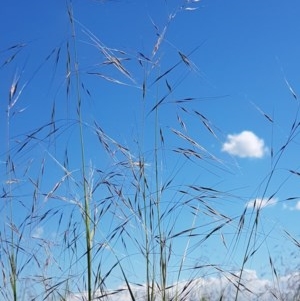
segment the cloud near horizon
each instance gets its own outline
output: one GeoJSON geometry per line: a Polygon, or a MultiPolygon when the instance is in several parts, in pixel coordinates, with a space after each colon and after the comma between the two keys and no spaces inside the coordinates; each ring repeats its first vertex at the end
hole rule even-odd
{"type": "MultiPolygon", "coordinates": [[[[268,301],[283,298],[285,298],[280,300],[288,300],[287,297],[299,297],[299,289],[300,273],[296,272],[281,276],[278,277],[277,281],[278,289],[270,279],[263,278],[258,276],[255,270],[244,270],[240,294],[239,295],[239,301],[246,301],[253,300],[268,301]]],[[[201,298],[205,298],[208,300],[219,300],[230,301],[234,300],[236,292],[236,288],[239,272],[235,273],[229,273],[219,277],[197,278],[190,282],[186,282],[184,281],[173,286],[173,292],[171,288],[167,291],[170,295],[182,292],[181,298],[187,301],[192,301],[201,300],[201,298]]],[[[133,301],[125,284],[124,286],[117,288],[116,291],[107,291],[107,301],[133,301]]],[[[146,300],[145,291],[145,286],[132,285],[131,288],[136,300],[141,301],[146,300]]],[[[85,294],[76,293],[67,297],[67,301],[79,301],[86,300],[85,294]]]]}
{"type": "Polygon", "coordinates": [[[238,134],[231,134],[227,135],[227,139],[225,143],[224,143],[222,147],[222,151],[231,154],[229,155],[237,156],[243,158],[262,158],[268,149],[265,145],[264,140],[258,137],[251,131],[243,131],[238,134]]]}

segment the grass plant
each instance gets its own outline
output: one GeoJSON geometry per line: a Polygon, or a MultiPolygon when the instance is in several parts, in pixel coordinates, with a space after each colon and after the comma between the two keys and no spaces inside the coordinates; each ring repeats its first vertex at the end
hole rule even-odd
{"type": "MultiPolygon", "coordinates": [[[[26,82],[21,72],[16,74],[9,88],[6,116],[6,148],[1,158],[5,163],[5,181],[2,185],[2,193],[0,241],[1,296],[2,300],[88,300],[109,300],[126,292],[129,300],[164,301],[196,300],[191,294],[199,284],[199,279],[219,274],[235,287],[234,291],[221,293],[218,300],[238,300],[245,294],[256,298],[244,278],[248,264],[263,247],[267,248],[268,265],[274,280],[274,300],[299,300],[299,289],[293,299],[287,299],[280,287],[280,278],[272,251],[268,247],[269,232],[264,227],[263,213],[264,207],[259,201],[251,208],[245,207],[239,215],[229,216],[219,201],[232,199],[240,201],[241,197],[213,186],[207,186],[205,178],[232,173],[231,165],[208,150],[206,141],[196,138],[192,128],[196,126],[210,134],[212,141],[220,143],[223,132],[197,107],[202,98],[187,96],[177,97],[176,92],[188,73],[201,77],[200,72],[192,60],[193,50],[188,55],[174,46],[169,47],[178,56],[170,67],[161,63],[161,51],[169,27],[176,19],[177,14],[194,9],[190,1],[183,1],[169,16],[162,31],[153,23],[157,37],[149,56],[140,52],[134,55],[105,45],[96,35],[77,20],[72,1],[67,1],[66,12],[69,18],[70,36],[64,43],[50,51],[30,79],[26,82]],[[115,85],[120,91],[133,90],[138,99],[140,118],[133,141],[121,142],[104,129],[101,119],[91,117],[90,99],[97,93],[90,88],[90,77],[95,86],[98,79],[108,85],[115,85]],[[25,133],[12,134],[15,120],[26,113],[18,103],[26,90],[34,89],[34,81],[46,64],[54,68],[49,80],[64,73],[63,85],[60,83],[44,123],[25,133]],[[82,64],[79,44],[84,40],[84,45],[101,55],[102,62],[89,67],[82,64]],[[210,261],[207,246],[210,240],[218,240],[224,251],[224,260],[219,262],[210,261]],[[242,248],[243,259],[237,272],[228,266],[228,259],[242,248]],[[184,180],[192,164],[198,166],[199,172],[192,184],[184,180]],[[140,66],[141,74],[132,74],[131,63],[140,66]],[[170,134],[178,140],[178,146],[167,144],[170,134]],[[230,240],[223,233],[231,233],[230,240]],[[164,122],[165,113],[170,117],[164,122]],[[42,233],[49,224],[46,234],[42,233]],[[184,222],[182,216],[189,217],[184,222]]],[[[262,196],[271,202],[289,178],[299,176],[299,169],[289,169],[278,188],[274,191],[271,184],[279,168],[280,161],[299,134],[298,98],[288,82],[288,87],[296,101],[296,112],[285,141],[278,149],[272,146],[270,170],[261,185],[262,196]]],[[[21,43],[5,49],[5,58],[0,71],[5,72],[27,46],[21,43]]],[[[299,258],[299,240],[286,230],[285,234],[299,258]]],[[[260,110],[261,115],[274,131],[274,122],[272,118],[260,110]]],[[[197,300],[210,300],[209,296],[203,293],[197,300]]]]}

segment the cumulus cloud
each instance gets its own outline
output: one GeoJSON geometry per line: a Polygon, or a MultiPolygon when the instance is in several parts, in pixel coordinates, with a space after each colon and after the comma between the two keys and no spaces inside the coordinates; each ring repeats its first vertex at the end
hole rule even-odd
{"type": "Polygon", "coordinates": [[[274,206],[278,201],[278,199],[276,198],[270,198],[272,199],[266,198],[255,198],[257,199],[253,199],[248,202],[247,205],[248,208],[254,208],[258,209],[263,208],[269,206],[274,206]]]}
{"type": "Polygon", "coordinates": [[[229,134],[225,143],[223,144],[222,149],[223,152],[226,152],[234,156],[237,156],[243,158],[262,158],[267,150],[265,145],[264,140],[256,136],[253,132],[249,131],[244,131],[238,134],[229,134]]]}
{"type": "MultiPolygon", "coordinates": [[[[255,270],[244,270],[243,274],[243,278],[240,286],[239,301],[260,300],[260,301],[281,300],[299,300],[300,288],[299,284],[300,278],[300,273],[298,272],[288,274],[277,278],[276,284],[269,279],[259,277],[255,270]]],[[[201,300],[201,298],[205,298],[208,300],[216,300],[231,301],[235,299],[237,285],[239,278],[239,272],[235,273],[230,273],[221,275],[218,277],[198,278],[190,282],[182,282],[172,286],[172,288],[168,289],[168,294],[171,295],[182,292],[178,297],[187,301],[192,301],[201,300]]],[[[125,285],[117,289],[113,295],[114,291],[108,292],[107,299],[109,301],[133,301],[125,285]]],[[[136,300],[141,301],[145,301],[146,299],[145,293],[147,288],[139,286],[132,286],[131,288],[136,300]]],[[[67,301],[79,301],[86,300],[84,294],[76,294],[68,296],[67,301]]]]}

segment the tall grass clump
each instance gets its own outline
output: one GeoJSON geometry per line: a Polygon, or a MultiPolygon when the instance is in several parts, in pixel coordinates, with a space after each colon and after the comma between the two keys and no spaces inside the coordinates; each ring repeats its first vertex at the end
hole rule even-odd
{"type": "MultiPolygon", "coordinates": [[[[255,195],[256,199],[252,207],[245,205],[247,198],[236,193],[236,187],[223,189],[222,181],[236,172],[234,163],[211,151],[211,144],[221,145],[225,135],[201,106],[209,101],[215,107],[225,96],[191,95],[180,87],[189,79],[195,79],[205,86],[205,78],[193,58],[205,46],[201,40],[196,48],[176,46],[166,37],[181,14],[192,13],[199,5],[198,1],[182,1],[166,15],[163,26],[159,26],[149,16],[149,23],[154,33],[150,49],[132,51],[105,44],[96,28],[90,28],[77,18],[76,4],[71,1],[66,2],[66,37],[51,48],[38,64],[26,79],[26,56],[36,44],[18,43],[1,51],[1,74],[13,72],[2,95],[8,95],[5,111],[5,144],[1,149],[1,173],[2,177],[0,242],[1,296],[2,300],[145,300],[150,301],[215,300],[216,296],[207,294],[206,279],[219,279],[221,289],[217,296],[218,300],[237,300],[265,298],[263,294],[259,295],[247,280],[250,263],[261,257],[261,250],[266,251],[264,258],[272,280],[267,292],[277,300],[289,300],[282,288],[281,279],[271,247],[273,232],[265,224],[264,213],[265,203],[259,202],[259,197],[271,203],[285,185],[300,174],[297,168],[281,168],[281,160],[297,142],[299,132],[298,97],[288,82],[288,89],[295,101],[296,112],[282,144],[270,146],[270,166],[255,195]],[[47,81],[47,92],[37,89],[40,79],[47,81]],[[43,104],[31,109],[30,100],[40,98],[43,104]],[[241,211],[232,213],[226,207],[240,204],[241,211]],[[123,106],[129,107],[131,116],[123,116],[123,106]],[[37,110],[42,113],[34,119],[30,116],[37,110]],[[23,124],[23,119],[32,120],[32,124],[23,124]],[[12,64],[17,65],[17,71],[12,72],[12,64]]],[[[296,263],[299,256],[299,239],[286,230],[282,230],[296,257],[296,263]]],[[[256,107],[272,133],[277,129],[276,120],[256,107]]],[[[286,202],[296,200],[297,196],[287,196],[286,202]]],[[[103,2],[98,8],[117,3],[103,2]]],[[[299,288],[293,298],[299,298],[299,288]]]]}

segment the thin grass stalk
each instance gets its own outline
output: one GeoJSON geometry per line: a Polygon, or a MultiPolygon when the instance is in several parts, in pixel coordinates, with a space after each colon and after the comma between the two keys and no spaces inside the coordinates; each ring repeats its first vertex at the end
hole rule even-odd
{"type": "MultiPolygon", "coordinates": [[[[17,301],[17,262],[16,257],[14,253],[14,244],[12,240],[11,252],[9,256],[9,259],[11,271],[10,280],[13,296],[13,300],[16,301],[17,301]]],[[[13,240],[13,236],[12,234],[12,238],[13,240]]]]}
{"type": "MultiPolygon", "coordinates": [[[[181,259],[177,276],[176,287],[175,295],[174,300],[175,301],[179,301],[179,297],[178,286],[177,284],[179,283],[181,274],[184,267],[184,265],[187,255],[190,243],[190,239],[189,239],[185,247],[185,249],[181,259]]],[[[191,230],[188,232],[190,235],[191,236],[196,223],[197,215],[195,214],[191,227],[191,230]]],[[[197,213],[199,210],[199,204],[197,207],[197,213]]]]}
{"type": "Polygon", "coordinates": [[[167,263],[166,244],[166,240],[163,229],[161,217],[160,202],[161,195],[160,194],[159,174],[158,165],[158,141],[159,137],[158,114],[158,106],[155,111],[155,142],[154,140],[155,146],[154,154],[155,168],[155,174],[156,196],[155,203],[157,214],[158,231],[159,247],[160,251],[159,255],[160,273],[160,283],[161,287],[162,301],[166,301],[166,297],[167,275],[167,263]]]}
{"type": "Polygon", "coordinates": [[[78,61],[77,56],[76,33],[74,22],[73,8],[71,3],[68,6],[68,11],[70,19],[74,52],[74,69],[76,81],[76,86],[77,110],[79,121],[80,152],[81,158],[81,165],[83,186],[84,206],[84,210],[83,214],[85,225],[86,258],[87,266],[87,287],[88,301],[92,301],[92,263],[92,242],[90,212],[90,201],[87,184],[86,172],[84,139],[83,129],[82,110],[82,102],[80,90],[80,81],[78,61]]]}
{"type": "MultiPolygon", "coordinates": [[[[155,271],[155,266],[156,265],[152,264],[152,270],[151,267],[151,254],[151,239],[149,236],[149,229],[152,233],[152,221],[151,223],[152,210],[151,199],[148,207],[146,195],[147,183],[146,176],[144,170],[144,160],[145,159],[141,158],[140,176],[142,181],[142,196],[144,208],[144,218],[143,223],[145,238],[145,249],[146,271],[146,285],[147,297],[147,301],[153,301],[155,298],[154,293],[154,289],[155,277],[154,279],[155,271]]],[[[153,260],[155,255],[153,254],[153,260]]]]}
{"type": "MultiPolygon", "coordinates": [[[[10,245],[8,245],[8,252],[10,271],[10,283],[12,291],[13,299],[13,301],[17,301],[18,297],[17,290],[17,250],[18,246],[15,245],[14,223],[13,220],[13,205],[12,207],[13,202],[12,197],[10,192],[10,242],[6,243],[10,245]]],[[[8,158],[9,162],[8,166],[9,170],[9,174],[11,174],[10,160],[8,158]]],[[[11,192],[11,184],[9,184],[9,189],[11,192]]]]}
{"type": "Polygon", "coordinates": [[[13,301],[17,301],[18,296],[17,293],[17,252],[15,244],[15,240],[13,216],[13,201],[11,185],[12,181],[12,172],[13,168],[11,159],[10,154],[10,112],[12,108],[17,101],[13,99],[17,88],[18,80],[14,80],[11,86],[9,96],[9,100],[7,110],[7,153],[6,166],[7,170],[9,187],[8,186],[9,191],[10,215],[10,242],[7,242],[8,253],[10,270],[10,284],[12,291],[13,301]]]}
{"type": "MultiPolygon", "coordinates": [[[[145,164],[143,156],[141,156],[140,161],[141,162],[140,169],[140,177],[142,180],[142,197],[144,209],[144,218],[143,223],[145,238],[145,243],[146,277],[146,291],[147,301],[154,301],[155,299],[154,291],[155,279],[154,274],[155,276],[155,266],[154,261],[155,254],[152,254],[153,258],[153,262],[151,259],[151,239],[149,236],[149,229],[152,234],[152,224],[151,219],[152,213],[152,209],[151,198],[149,204],[147,204],[146,189],[147,191],[147,181],[145,172],[144,168],[145,164]],[[151,267],[151,263],[152,262],[152,269],[151,267]]],[[[144,75],[143,88],[143,101],[145,100],[146,92],[146,84],[147,78],[146,71],[144,75]]],[[[145,102],[143,102],[142,119],[142,124],[141,126],[143,130],[145,127],[145,102]]],[[[141,141],[144,141],[144,132],[142,131],[141,141]]]]}
{"type": "Polygon", "coordinates": [[[151,274],[150,268],[151,270],[150,263],[151,263],[150,258],[150,250],[148,230],[148,226],[147,209],[146,199],[144,191],[145,191],[146,187],[146,184],[144,179],[143,182],[143,192],[144,212],[144,225],[145,241],[145,245],[146,251],[145,249],[146,263],[146,273],[147,297],[147,301],[151,301],[153,299],[149,296],[151,296],[150,288],[151,286],[150,281],[151,277],[150,272],[151,274]]]}

